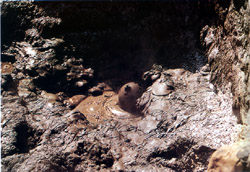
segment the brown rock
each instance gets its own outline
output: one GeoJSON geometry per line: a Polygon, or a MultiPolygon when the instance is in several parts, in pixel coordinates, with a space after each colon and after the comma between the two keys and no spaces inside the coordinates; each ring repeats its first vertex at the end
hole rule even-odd
{"type": "Polygon", "coordinates": [[[103,92],[103,90],[96,86],[92,88],[87,91],[92,95],[95,96],[101,95],[103,92]]]}
{"type": "Polygon", "coordinates": [[[67,100],[64,101],[64,104],[69,105],[67,106],[73,107],[77,106],[80,102],[86,98],[86,96],[84,95],[76,95],[72,97],[67,100]]]}
{"type": "Polygon", "coordinates": [[[87,85],[88,83],[88,81],[84,80],[83,80],[76,82],[75,86],[76,85],[78,87],[82,87],[87,85]]]}
{"type": "Polygon", "coordinates": [[[242,172],[243,170],[243,166],[238,157],[237,158],[237,154],[240,148],[238,144],[234,143],[236,144],[227,145],[220,148],[216,151],[213,154],[210,159],[208,166],[208,172],[242,172]]]}
{"type": "Polygon", "coordinates": [[[58,99],[58,95],[56,94],[49,93],[45,91],[42,91],[41,94],[42,97],[48,100],[51,100],[56,101],[58,99]]]}

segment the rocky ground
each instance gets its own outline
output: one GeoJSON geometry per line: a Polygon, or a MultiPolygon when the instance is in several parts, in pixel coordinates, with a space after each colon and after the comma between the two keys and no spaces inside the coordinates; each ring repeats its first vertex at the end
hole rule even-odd
{"type": "Polygon", "coordinates": [[[241,162],[238,166],[232,163],[226,166],[235,166],[231,171],[248,169],[249,163],[247,143],[249,102],[247,93],[249,71],[249,55],[246,49],[249,45],[246,32],[247,24],[239,25],[243,21],[247,22],[248,3],[225,2],[200,2],[186,1],[182,3],[173,1],[168,3],[47,3],[6,2],[2,4],[1,14],[3,25],[3,33],[10,33],[2,38],[1,87],[1,130],[1,143],[2,171],[171,171],[219,171],[225,167],[223,157],[228,156],[227,151],[231,152],[236,163],[241,162]],[[105,109],[113,104],[106,104],[106,93],[111,90],[116,94],[121,86],[130,81],[139,83],[145,91],[137,101],[137,106],[141,112],[140,116],[124,118],[102,118],[109,112],[105,109]],[[90,107],[103,109],[94,114],[99,123],[91,121],[83,109],[78,107],[73,110],[80,102],[88,100],[90,107]],[[236,30],[239,34],[229,27],[231,19],[237,19],[236,30]],[[238,51],[226,51],[229,45],[238,51]],[[221,149],[221,151],[215,151],[222,146],[232,144],[221,149]],[[232,53],[235,58],[230,60],[232,53]],[[234,41],[230,44],[232,35],[234,41]],[[97,98],[100,101],[96,107],[97,98]],[[221,152],[227,154],[221,157],[221,152]]]}
{"type": "Polygon", "coordinates": [[[157,169],[173,171],[203,171],[206,167],[210,154],[222,145],[232,143],[236,137],[239,130],[237,123],[237,119],[232,113],[232,96],[228,93],[216,92],[215,88],[209,81],[210,74],[193,73],[183,70],[181,74],[172,74],[179,69],[163,71],[163,76],[169,73],[174,80],[175,90],[168,94],[163,96],[159,95],[153,95],[151,85],[140,99],[140,103],[143,108],[144,118],[135,120],[133,119],[108,120],[98,125],[91,124],[85,119],[84,114],[77,113],[67,118],[64,117],[69,110],[60,102],[39,95],[35,96],[29,95],[26,100],[20,99],[20,96],[12,95],[8,92],[3,91],[2,120],[3,129],[2,132],[2,147],[3,165],[9,166],[6,171],[16,170],[25,171],[53,170],[70,171],[90,171],[103,169],[122,170],[144,170],[157,169]]]}

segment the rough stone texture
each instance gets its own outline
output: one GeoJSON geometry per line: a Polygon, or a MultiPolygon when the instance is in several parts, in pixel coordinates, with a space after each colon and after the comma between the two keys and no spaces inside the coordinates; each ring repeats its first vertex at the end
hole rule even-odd
{"type": "MultiPolygon", "coordinates": [[[[250,165],[247,139],[249,119],[249,46],[249,6],[241,1],[215,1],[217,2],[188,0],[182,3],[178,1],[142,3],[137,2],[129,3],[117,2],[113,3],[78,3],[3,2],[1,14],[3,30],[2,61],[13,66],[13,70],[1,76],[2,92],[1,140],[2,146],[2,171],[119,171],[206,171],[209,158],[215,150],[226,144],[231,144],[236,141],[242,124],[245,126],[240,135],[241,140],[235,143],[237,149],[232,156],[240,161],[244,169],[248,169],[250,165]],[[100,87],[101,83],[109,84],[111,90],[117,92],[122,85],[131,81],[141,83],[146,90],[136,104],[143,112],[141,118],[116,120],[111,118],[99,124],[90,123],[82,113],[73,111],[62,102],[75,95],[80,95],[84,98],[101,94],[106,90],[100,87]],[[160,78],[171,90],[161,95],[152,93],[152,85],[160,78]],[[204,47],[200,46],[200,38],[204,47]]],[[[218,154],[219,149],[212,157],[209,168],[223,169],[219,162],[213,165],[213,160],[218,154]]]]}
{"type": "MultiPolygon", "coordinates": [[[[248,142],[249,138],[250,111],[249,102],[249,91],[250,87],[249,83],[250,75],[250,68],[249,64],[250,60],[249,44],[250,36],[249,32],[250,10],[250,5],[245,1],[232,1],[231,3],[224,21],[220,26],[213,25],[204,27],[202,32],[203,42],[206,47],[207,52],[208,60],[211,66],[212,74],[211,81],[218,87],[224,89],[230,85],[233,95],[233,107],[234,115],[238,116],[238,120],[243,126],[242,131],[240,135],[241,142],[248,142]]],[[[250,157],[250,154],[246,154],[244,158],[250,157]]],[[[213,155],[216,156],[216,153],[213,155]]]]}
{"type": "Polygon", "coordinates": [[[210,159],[210,161],[208,167],[208,171],[213,172],[218,172],[216,171],[225,172],[235,172],[235,171],[239,172],[243,171],[243,165],[242,163],[237,156],[239,149],[237,146],[237,144],[233,145],[227,145],[222,147],[214,153],[210,159]]]}
{"type": "Polygon", "coordinates": [[[216,151],[211,157],[208,166],[208,171],[215,172],[215,171],[228,172],[232,172],[236,171],[238,172],[249,171],[249,159],[248,157],[250,152],[249,147],[250,146],[249,142],[250,141],[245,139],[234,143],[235,144],[227,145],[223,146],[216,151]]]}

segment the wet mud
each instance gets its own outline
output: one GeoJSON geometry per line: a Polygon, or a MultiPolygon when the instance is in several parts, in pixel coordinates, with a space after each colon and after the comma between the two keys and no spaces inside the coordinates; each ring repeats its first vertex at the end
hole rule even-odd
{"type": "MultiPolygon", "coordinates": [[[[233,144],[237,139],[242,127],[238,117],[234,113],[234,95],[231,89],[233,85],[228,81],[221,89],[214,81],[215,70],[200,41],[205,38],[200,31],[208,25],[219,24],[224,21],[229,3],[225,2],[203,2],[186,1],[182,3],[172,1],[168,3],[103,3],[81,2],[69,3],[65,2],[55,3],[26,2],[4,3],[2,15],[3,21],[8,27],[20,26],[21,30],[13,29],[8,40],[4,35],[2,49],[3,59],[1,63],[1,113],[2,171],[79,171],[197,171],[205,171],[215,163],[217,152],[212,158],[213,162],[209,163],[209,159],[213,153],[223,145],[233,144]],[[7,20],[16,16],[23,20],[7,20]],[[222,8],[217,9],[218,5],[222,8]]],[[[3,33],[10,33],[4,26],[3,33]]],[[[236,150],[232,154],[236,162],[236,150]]]]}

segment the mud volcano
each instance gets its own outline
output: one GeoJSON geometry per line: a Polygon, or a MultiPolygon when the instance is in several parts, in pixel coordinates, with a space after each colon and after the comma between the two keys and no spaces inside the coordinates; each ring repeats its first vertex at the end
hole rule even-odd
{"type": "Polygon", "coordinates": [[[121,108],[129,112],[136,112],[137,110],[136,106],[137,100],[141,95],[142,93],[142,89],[137,83],[131,82],[130,82],[121,87],[118,94],[118,103],[120,107],[121,108]]]}
{"type": "MultiPolygon", "coordinates": [[[[101,94],[103,95],[95,96],[90,96],[78,102],[79,106],[78,104],[75,109],[74,109],[66,115],[66,117],[70,117],[73,113],[78,112],[82,114],[86,117],[88,121],[94,124],[99,124],[105,122],[105,120],[133,120],[136,118],[140,118],[141,113],[136,105],[137,105],[137,99],[141,96],[142,92],[142,88],[136,83],[132,82],[130,82],[121,87],[118,94],[113,91],[105,91],[101,94]]],[[[75,97],[74,95],[73,98],[75,97]]]]}
{"type": "Polygon", "coordinates": [[[1,58],[1,94],[2,98],[1,133],[1,143],[2,171],[67,171],[72,172],[87,171],[207,171],[248,171],[250,167],[249,156],[249,89],[249,42],[249,2],[242,0],[237,1],[171,0],[164,2],[14,2],[3,2],[1,12],[2,31],[1,58]]]}

